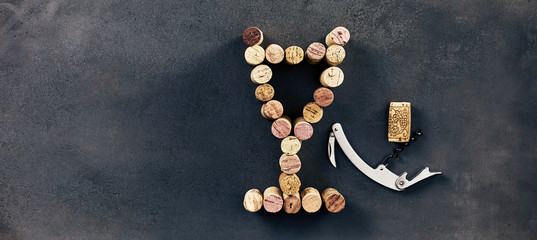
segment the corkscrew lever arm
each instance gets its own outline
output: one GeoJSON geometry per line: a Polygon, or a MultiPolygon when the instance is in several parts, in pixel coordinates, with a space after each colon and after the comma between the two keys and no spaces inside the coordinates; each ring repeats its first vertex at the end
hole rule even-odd
{"type": "Polygon", "coordinates": [[[334,152],[335,148],[335,143],[337,142],[345,154],[356,167],[367,176],[376,182],[384,186],[397,191],[402,191],[420,181],[430,177],[442,173],[440,172],[430,172],[428,167],[425,168],[410,181],[406,179],[407,173],[405,172],[399,176],[390,171],[384,164],[380,164],[374,169],[369,166],[366,162],[361,159],[351,146],[346,137],[340,123],[335,123],[332,127],[332,131],[329,138],[328,150],[329,158],[334,167],[336,167],[335,156],[334,152]]]}

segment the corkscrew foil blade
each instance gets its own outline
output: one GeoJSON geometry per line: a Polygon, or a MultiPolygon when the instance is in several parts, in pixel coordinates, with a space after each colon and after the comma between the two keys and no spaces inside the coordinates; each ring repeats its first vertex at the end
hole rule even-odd
{"type": "Polygon", "coordinates": [[[335,136],[333,132],[330,132],[330,134],[328,146],[328,154],[330,161],[335,168],[337,168],[336,164],[334,151],[335,145],[335,136]]]}

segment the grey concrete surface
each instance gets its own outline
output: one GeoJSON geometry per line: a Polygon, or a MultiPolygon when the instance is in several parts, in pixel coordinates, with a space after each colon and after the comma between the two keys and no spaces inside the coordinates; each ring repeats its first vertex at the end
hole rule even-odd
{"type": "MultiPolygon", "coordinates": [[[[232,1],[0,0],[0,239],[430,239],[537,239],[537,141],[537,2],[533,0],[517,1],[298,1],[232,1]],[[347,208],[337,215],[323,209],[319,213],[290,215],[246,212],[242,206],[243,194],[250,188],[264,189],[278,182],[279,141],[270,135],[270,122],[259,116],[260,103],[253,97],[254,85],[249,79],[250,68],[243,59],[242,31],[251,25],[261,28],[265,34],[264,46],[273,43],[306,47],[312,41],[321,41],[332,28],[345,25],[353,34],[341,67],[347,76],[342,86],[335,89],[335,103],[328,107],[311,140],[304,142],[300,154],[304,166],[299,174],[304,186],[337,187],[347,200],[347,208]],[[393,172],[415,174],[425,165],[444,173],[402,192],[394,192],[371,181],[359,171],[336,149],[338,168],[332,168],[326,156],[326,142],[331,123],[342,122],[350,142],[370,165],[378,164],[396,145],[386,142],[387,109],[390,101],[412,101],[412,127],[423,129],[424,135],[389,165],[393,172]]],[[[304,64],[295,67],[275,66],[273,84],[289,115],[296,118],[318,84],[317,77],[323,67],[304,64]]]]}

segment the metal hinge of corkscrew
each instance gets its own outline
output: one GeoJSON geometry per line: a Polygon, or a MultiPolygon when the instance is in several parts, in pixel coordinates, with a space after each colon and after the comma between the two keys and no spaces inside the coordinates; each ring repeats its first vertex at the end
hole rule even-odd
{"type": "Polygon", "coordinates": [[[399,142],[399,147],[393,150],[393,154],[386,156],[382,162],[374,169],[372,168],[364,161],[360,157],[354,150],[348,141],[344,133],[340,123],[334,123],[329,137],[328,150],[328,156],[333,166],[336,167],[334,151],[336,141],[350,161],[362,172],[371,179],[384,186],[397,191],[402,191],[418,182],[433,176],[441,174],[441,172],[431,172],[427,166],[411,180],[407,180],[407,172],[404,172],[400,175],[396,175],[387,168],[390,158],[397,158],[400,152],[404,150],[404,147],[409,145],[409,141],[415,141],[417,137],[422,135],[421,129],[410,135],[410,103],[406,102],[392,102],[390,105],[388,127],[388,138],[390,142],[399,142]]]}

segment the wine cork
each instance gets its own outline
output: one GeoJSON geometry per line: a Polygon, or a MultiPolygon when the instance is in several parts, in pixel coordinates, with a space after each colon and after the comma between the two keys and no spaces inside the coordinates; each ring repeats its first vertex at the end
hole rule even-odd
{"type": "Polygon", "coordinates": [[[295,46],[289,46],[285,51],[285,59],[286,63],[291,64],[289,65],[294,65],[299,63],[303,60],[304,56],[304,52],[301,47],[295,46]]]}
{"type": "Polygon", "coordinates": [[[336,189],[332,188],[327,188],[322,192],[321,196],[325,206],[329,212],[336,213],[342,210],[345,206],[345,200],[344,198],[336,189]]]}
{"type": "Polygon", "coordinates": [[[276,64],[280,63],[283,61],[285,53],[282,47],[276,44],[271,44],[265,48],[265,55],[266,59],[269,63],[276,64]]]}
{"type": "Polygon", "coordinates": [[[263,118],[267,119],[269,118],[265,115],[264,110],[264,106],[262,105],[261,109],[260,107],[261,111],[261,114],[263,118]]]}
{"type": "Polygon", "coordinates": [[[304,118],[300,117],[296,119],[295,119],[293,128],[295,137],[300,140],[303,141],[307,140],[312,137],[313,133],[313,128],[311,124],[307,122],[304,118]]]}
{"type": "Polygon", "coordinates": [[[266,189],[263,194],[263,206],[267,212],[271,213],[275,213],[280,211],[282,209],[283,205],[283,196],[281,190],[276,187],[273,186],[266,189]]]}
{"type": "Polygon", "coordinates": [[[333,92],[329,89],[324,87],[320,87],[314,91],[314,99],[315,103],[321,107],[325,107],[330,106],[334,99],[334,95],[333,92]]]}
{"type": "Polygon", "coordinates": [[[244,55],[246,62],[250,65],[254,66],[260,64],[264,61],[265,57],[265,52],[263,48],[259,46],[252,46],[247,48],[244,55]]]}
{"type": "Polygon", "coordinates": [[[279,160],[281,171],[287,174],[294,174],[298,172],[301,168],[301,162],[299,158],[296,154],[290,155],[283,153],[279,160]]]}
{"type": "Polygon", "coordinates": [[[249,189],[251,190],[247,191],[244,197],[243,205],[246,210],[250,212],[256,212],[260,210],[262,208],[263,204],[263,196],[261,192],[257,189],[249,189]]]}
{"type": "Polygon", "coordinates": [[[306,212],[310,213],[314,213],[318,211],[321,207],[322,206],[322,202],[321,197],[319,193],[315,188],[309,187],[304,189],[301,193],[301,197],[302,207],[306,212]]]}
{"type": "Polygon", "coordinates": [[[259,45],[262,43],[263,39],[263,34],[261,30],[255,27],[248,27],[243,33],[243,41],[246,45],[251,46],[259,45]]]}
{"type": "Polygon", "coordinates": [[[343,82],[344,80],[344,76],[343,72],[340,68],[336,67],[329,67],[322,72],[320,77],[320,81],[323,86],[332,88],[340,86],[343,82]]]}
{"type": "Polygon", "coordinates": [[[300,180],[296,174],[291,174],[281,173],[279,180],[280,188],[283,193],[289,195],[293,195],[299,191],[301,183],[300,180]]]}
{"type": "Polygon", "coordinates": [[[343,47],[336,45],[332,45],[326,50],[326,54],[325,59],[327,64],[331,66],[336,66],[340,64],[344,59],[346,55],[345,53],[345,49],[343,47]]]}
{"type": "Polygon", "coordinates": [[[306,57],[306,61],[311,64],[316,64],[320,62],[324,57],[326,52],[326,48],[323,44],[318,42],[314,42],[308,46],[305,56],[306,57]]]}
{"type": "Polygon", "coordinates": [[[292,125],[291,122],[290,118],[284,116],[282,117],[277,119],[272,123],[271,130],[272,134],[277,138],[283,139],[284,138],[288,136],[291,132],[292,125]]]}
{"type": "Polygon", "coordinates": [[[298,192],[292,195],[288,195],[284,193],[283,196],[284,205],[283,208],[286,213],[290,214],[294,214],[298,212],[301,208],[301,200],[300,195],[298,192]]]}
{"type": "Polygon", "coordinates": [[[307,122],[311,123],[315,123],[319,122],[322,118],[323,114],[323,109],[315,103],[313,102],[309,102],[303,109],[303,117],[307,122]]]}
{"type": "Polygon", "coordinates": [[[266,103],[262,105],[262,116],[268,119],[272,120],[277,119],[281,117],[283,113],[283,106],[279,101],[275,100],[271,100],[266,103]]]}
{"type": "Polygon", "coordinates": [[[274,97],[275,92],[273,87],[271,85],[267,84],[264,84],[260,85],[256,88],[255,93],[256,99],[260,100],[258,101],[266,102],[270,100],[274,97]]]}
{"type": "Polygon", "coordinates": [[[391,102],[389,110],[388,129],[388,142],[408,142],[410,138],[411,124],[411,104],[408,102],[391,102]]]}
{"type": "Polygon", "coordinates": [[[284,154],[291,155],[295,154],[299,151],[301,147],[301,143],[299,139],[298,139],[294,136],[289,136],[285,138],[284,138],[281,143],[281,149],[284,154]]]}
{"type": "Polygon", "coordinates": [[[335,45],[344,46],[350,39],[350,32],[344,27],[337,27],[334,29],[327,35],[325,40],[328,47],[329,46],[335,45]]]}
{"type": "Polygon", "coordinates": [[[272,77],[272,71],[270,67],[266,65],[262,64],[257,66],[253,69],[252,69],[250,77],[251,77],[252,82],[254,82],[256,84],[264,84],[270,81],[272,77]]]}

